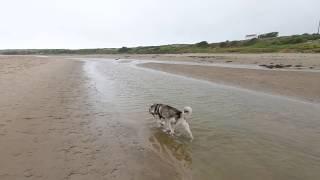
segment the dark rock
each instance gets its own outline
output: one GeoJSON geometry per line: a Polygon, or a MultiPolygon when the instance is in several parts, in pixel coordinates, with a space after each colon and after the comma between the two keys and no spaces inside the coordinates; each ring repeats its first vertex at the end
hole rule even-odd
{"type": "Polygon", "coordinates": [[[278,64],[273,65],[273,64],[268,65],[264,64],[260,65],[259,66],[265,67],[271,69],[275,68],[279,68],[292,67],[292,65],[288,65],[278,64]]]}
{"type": "Polygon", "coordinates": [[[285,67],[281,64],[277,64],[273,66],[276,68],[283,68],[285,67]]]}
{"type": "Polygon", "coordinates": [[[271,69],[273,68],[273,65],[269,65],[264,64],[260,65],[259,66],[265,67],[271,69]]]}

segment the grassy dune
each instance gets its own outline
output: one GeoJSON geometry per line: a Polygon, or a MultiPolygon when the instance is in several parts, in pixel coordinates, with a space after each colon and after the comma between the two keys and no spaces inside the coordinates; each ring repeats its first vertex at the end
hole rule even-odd
{"type": "Polygon", "coordinates": [[[125,47],[119,48],[85,49],[74,50],[66,49],[44,49],[4,50],[0,50],[0,54],[18,55],[27,54],[166,54],[189,53],[264,53],[279,52],[320,53],[320,34],[301,34],[303,35],[284,36],[280,37],[266,38],[246,40],[234,41],[228,41],[216,43],[208,43],[205,41],[194,44],[176,44],[172,45],[152,46],[137,47],[129,48],[125,47]]]}

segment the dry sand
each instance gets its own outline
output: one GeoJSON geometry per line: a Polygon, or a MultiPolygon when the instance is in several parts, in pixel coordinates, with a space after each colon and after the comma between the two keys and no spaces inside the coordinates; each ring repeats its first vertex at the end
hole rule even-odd
{"type": "Polygon", "coordinates": [[[247,89],[276,94],[314,102],[320,102],[320,72],[287,71],[267,70],[263,70],[236,68],[228,68],[207,66],[195,65],[168,64],[158,63],[145,63],[140,65],[140,66],[162,71],[186,76],[206,80],[217,83],[239,87],[247,89]]]}
{"type": "Polygon", "coordinates": [[[90,88],[94,88],[82,71],[83,62],[62,59],[55,57],[45,58],[29,56],[0,56],[0,91],[1,95],[0,106],[0,180],[35,179],[125,179],[180,179],[174,168],[164,162],[143,142],[149,138],[147,132],[140,128],[138,132],[136,126],[127,124],[118,118],[113,116],[114,121],[108,121],[109,117],[102,108],[96,107],[97,102],[89,97],[90,88]]]}

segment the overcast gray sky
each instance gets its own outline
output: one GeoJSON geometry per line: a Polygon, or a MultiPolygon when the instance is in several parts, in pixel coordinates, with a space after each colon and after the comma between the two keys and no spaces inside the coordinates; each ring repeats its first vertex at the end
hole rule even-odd
{"type": "Polygon", "coordinates": [[[287,35],[305,33],[314,33],[320,18],[320,0],[0,0],[0,49],[25,48],[93,48],[154,45],[180,43],[193,43],[205,40],[211,42],[239,39],[243,39],[246,34],[279,31],[281,35],[287,35]]]}

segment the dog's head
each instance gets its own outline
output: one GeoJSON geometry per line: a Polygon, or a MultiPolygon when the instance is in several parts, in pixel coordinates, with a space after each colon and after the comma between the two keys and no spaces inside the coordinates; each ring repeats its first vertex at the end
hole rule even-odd
{"type": "Polygon", "coordinates": [[[157,104],[152,104],[149,108],[149,113],[153,115],[153,117],[155,113],[155,109],[157,104]]]}

